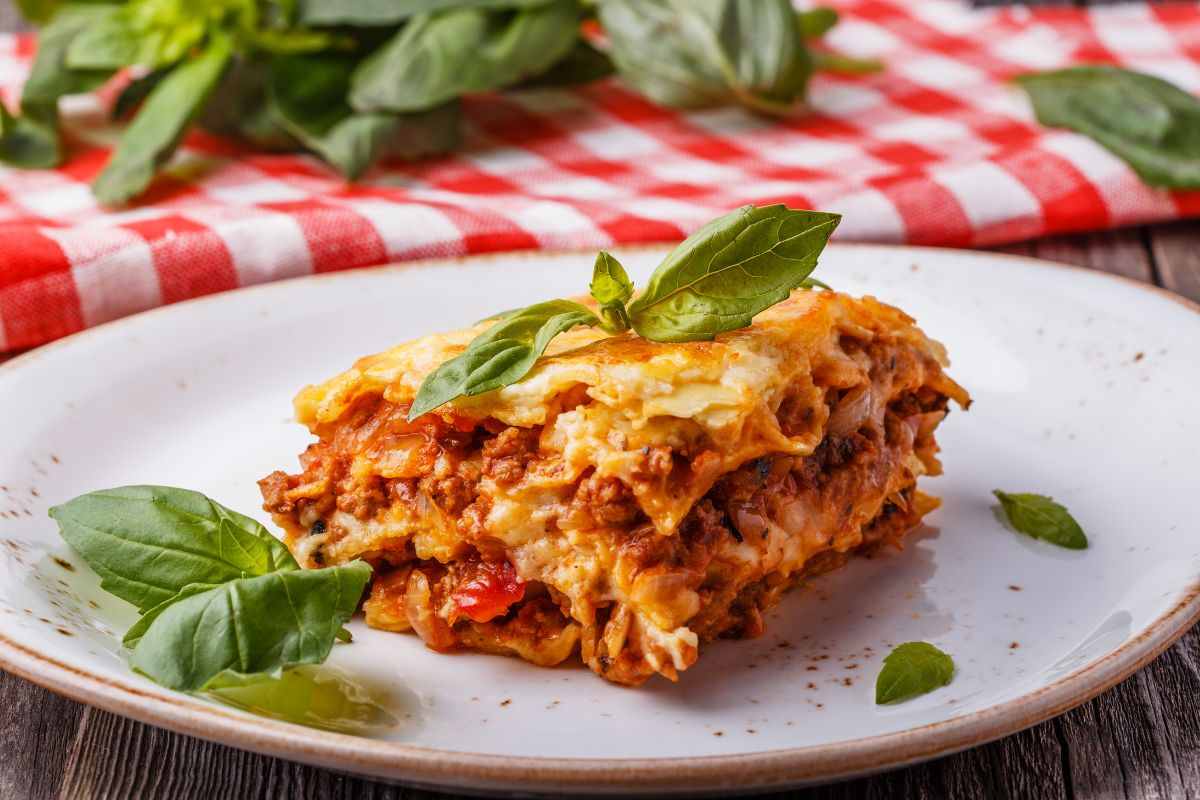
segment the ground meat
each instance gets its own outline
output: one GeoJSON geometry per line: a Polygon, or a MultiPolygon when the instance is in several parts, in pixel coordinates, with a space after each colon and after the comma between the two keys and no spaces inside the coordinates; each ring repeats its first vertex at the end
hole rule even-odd
{"type": "MultiPolygon", "coordinates": [[[[689,551],[712,549],[722,540],[730,536],[740,538],[724,511],[719,509],[710,499],[703,499],[695,506],[681,528],[681,540],[686,543],[689,551]]],[[[707,561],[703,557],[698,559],[693,556],[691,561],[707,561]]]]}
{"type": "Polygon", "coordinates": [[[530,429],[511,427],[503,430],[493,438],[485,441],[482,448],[483,464],[483,475],[491,478],[503,485],[512,484],[522,479],[529,462],[537,456],[538,442],[541,432],[540,428],[530,429]]]}
{"type": "Polygon", "coordinates": [[[469,506],[475,498],[477,482],[461,474],[454,474],[442,478],[428,477],[420,480],[420,487],[433,501],[440,508],[448,515],[455,517],[459,516],[463,510],[469,506]]]}
{"type": "Polygon", "coordinates": [[[295,506],[287,497],[287,492],[290,487],[292,480],[288,474],[282,471],[275,471],[257,482],[264,499],[264,507],[275,513],[284,514],[290,514],[295,510],[295,506]]]}
{"type": "Polygon", "coordinates": [[[630,488],[617,478],[597,476],[593,473],[582,481],[577,490],[568,513],[574,521],[579,521],[580,516],[587,516],[598,526],[626,526],[634,522],[642,514],[630,488]]]}
{"type": "Polygon", "coordinates": [[[383,508],[390,505],[388,487],[383,479],[373,476],[363,479],[357,479],[347,476],[338,483],[336,506],[338,510],[352,515],[361,520],[371,519],[383,508]]]}

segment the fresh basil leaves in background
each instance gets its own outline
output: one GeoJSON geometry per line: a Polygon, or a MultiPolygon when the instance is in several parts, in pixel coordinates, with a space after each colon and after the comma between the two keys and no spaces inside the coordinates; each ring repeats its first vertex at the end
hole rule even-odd
{"type": "Polygon", "coordinates": [[[899,702],[928,693],[949,684],[953,678],[955,667],[951,657],[933,645],[925,642],[908,642],[897,646],[885,657],[882,668],[876,680],[875,704],[887,704],[899,702]]]}
{"type": "Polygon", "coordinates": [[[840,215],[775,206],[746,206],[710,222],[674,249],[654,271],[643,294],[630,302],[634,287],[623,267],[612,255],[601,251],[596,260],[590,290],[600,309],[599,315],[573,300],[552,300],[495,316],[498,322],[471,341],[463,353],[439,366],[423,381],[407,417],[412,420],[460,396],[474,396],[519,382],[532,368],[555,336],[577,326],[601,327],[614,335],[630,328],[645,339],[661,342],[709,341],[717,334],[749,326],[755,314],[785,299],[794,289],[823,285],[809,278],[818,258],[841,219],[840,215]]]}
{"type": "Polygon", "coordinates": [[[121,69],[134,68],[133,82],[120,96],[113,115],[121,119],[140,106],[94,190],[102,203],[119,204],[141,195],[193,123],[267,151],[308,149],[352,180],[381,158],[418,158],[450,151],[461,143],[458,99],[465,94],[511,88],[571,85],[599,79],[615,72],[657,102],[684,107],[732,102],[775,115],[801,107],[813,67],[835,70],[872,68],[807,44],[836,25],[837,15],[825,8],[796,13],[787,0],[278,0],[75,2],[20,0],[25,16],[42,25],[38,51],[18,114],[0,111],[0,161],[22,167],[51,167],[63,161],[57,106],[61,96],[89,91],[121,69]],[[605,27],[603,37],[585,38],[582,23],[596,21],[605,27]]]}
{"type": "Polygon", "coordinates": [[[67,542],[101,578],[103,589],[136,606],[142,615],[124,636],[131,666],[166,687],[187,691],[202,690],[223,674],[275,674],[294,665],[323,663],[336,639],[348,639],[342,627],[354,613],[372,571],[364,561],[318,570],[301,570],[285,546],[257,522],[220,505],[199,493],[170,487],[133,486],[86,494],[49,511],[67,542]]]}
{"type": "Polygon", "coordinates": [[[758,111],[774,114],[786,113],[802,100],[812,69],[796,12],[789,0],[761,0],[752,4],[725,0],[599,0],[599,19],[611,44],[610,54],[622,76],[644,95],[661,104],[689,109],[736,102],[758,111]]]}
{"type": "Polygon", "coordinates": [[[1172,188],[1200,188],[1200,100],[1167,82],[1153,76],[1109,66],[1082,66],[1018,77],[1017,82],[1029,95],[1039,122],[1046,126],[1066,128],[1088,136],[1126,162],[1148,185],[1172,188]]]}
{"type": "Polygon", "coordinates": [[[200,112],[207,98],[217,86],[232,54],[232,43],[224,37],[213,37],[205,51],[169,73],[149,93],[104,169],[93,183],[93,191],[100,201],[107,204],[122,203],[141,193],[150,183],[159,167],[169,159],[193,118],[200,112]]]}
{"type": "Polygon", "coordinates": [[[45,13],[54,17],[40,32],[37,54],[21,94],[21,115],[15,116],[5,110],[0,123],[0,160],[18,167],[35,168],[50,168],[61,162],[63,155],[58,129],[58,101],[63,96],[85,92],[97,87],[111,75],[111,71],[69,70],[66,66],[66,55],[71,42],[103,13],[103,9],[95,6],[67,6],[56,12],[47,11],[44,4],[39,4],[45,13]]]}
{"type": "Polygon", "coordinates": [[[1087,549],[1088,540],[1082,528],[1065,507],[1046,496],[1032,493],[1011,493],[995,490],[994,492],[1009,523],[1019,532],[1068,549],[1087,549]]]}
{"type": "Polygon", "coordinates": [[[572,50],[578,37],[580,7],[575,0],[554,0],[544,5],[508,12],[472,8],[415,16],[407,25],[359,65],[350,84],[349,104],[360,111],[384,110],[398,112],[424,111],[465,94],[504,88],[545,72],[572,50]]]}

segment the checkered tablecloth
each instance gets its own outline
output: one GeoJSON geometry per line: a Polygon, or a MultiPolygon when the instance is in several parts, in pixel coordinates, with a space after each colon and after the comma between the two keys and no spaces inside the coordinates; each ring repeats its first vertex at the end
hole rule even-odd
{"type": "MultiPolygon", "coordinates": [[[[990,244],[1064,231],[1104,228],[1199,214],[1200,194],[1147,189],[1125,165],[1085,137],[1038,127],[1023,95],[1007,80],[1016,73],[1082,62],[1114,62],[1160,75],[1193,92],[1200,91],[1200,4],[1132,5],[1091,9],[973,9],[952,0],[832,0],[844,17],[828,43],[846,53],[885,60],[887,72],[863,77],[819,76],[812,86],[810,110],[781,121],[755,117],[733,107],[687,114],[654,106],[613,79],[571,91],[543,90],[474,97],[467,101],[468,143],[458,155],[417,165],[386,162],[352,185],[309,156],[260,154],[202,133],[190,135],[166,174],[137,205],[115,212],[97,207],[86,186],[108,157],[106,117],[113,90],[71,100],[66,108],[74,145],[69,163],[54,171],[0,170],[0,350],[29,347],[142,309],[250,284],[406,259],[524,248],[595,248],[620,243],[673,240],[739,204],[777,202],[844,213],[839,239],[965,246],[990,244]]],[[[0,36],[0,93],[13,107],[36,46],[33,36],[0,36]]]]}

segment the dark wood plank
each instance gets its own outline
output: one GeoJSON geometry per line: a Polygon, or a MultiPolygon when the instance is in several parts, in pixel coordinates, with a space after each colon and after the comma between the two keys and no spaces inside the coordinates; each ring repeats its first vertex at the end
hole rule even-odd
{"type": "Polygon", "coordinates": [[[17,677],[0,672],[0,797],[45,800],[56,796],[60,774],[59,768],[66,760],[85,710],[83,706],[53,694],[17,677]]]}
{"type": "Polygon", "coordinates": [[[84,724],[62,775],[61,800],[85,800],[98,797],[184,800],[188,798],[235,798],[271,800],[284,797],[299,800],[340,800],[360,797],[375,800],[451,800],[452,796],[399,787],[238,750],[147,726],[106,712],[92,711],[84,724]]]}
{"type": "Polygon", "coordinates": [[[1150,283],[1154,282],[1154,270],[1153,261],[1146,245],[1146,238],[1142,229],[1124,229],[1105,232],[1051,237],[997,248],[1002,252],[1020,254],[1112,273],[1150,283]]]}

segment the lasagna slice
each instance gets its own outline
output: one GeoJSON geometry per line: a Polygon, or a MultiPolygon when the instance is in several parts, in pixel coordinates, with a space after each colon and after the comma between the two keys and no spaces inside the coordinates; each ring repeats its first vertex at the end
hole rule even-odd
{"type": "Polygon", "coordinates": [[[425,375],[461,351],[486,325],[410,342],[357,362],[349,371],[298,394],[295,411],[318,439],[300,456],[300,473],[276,472],[260,481],[266,508],[287,532],[287,544],[304,567],[320,567],[364,558],[376,568],[364,611],[369,626],[417,633],[433,650],[475,649],[553,666],[577,653],[591,669],[613,682],[637,686],[656,673],[673,680],[697,659],[701,643],[720,637],[756,636],[785,589],[887,543],[896,546],[938,502],[916,489],[919,475],[940,473],[934,433],[952,401],[965,408],[969,395],[945,374],[946,354],[901,311],[870,298],[856,299],[830,292],[800,291],[757,316],[751,327],[719,335],[714,341],[666,344],[580,327],[558,337],[524,380],[491,393],[458,399],[409,423],[406,414],[425,375]]]}

